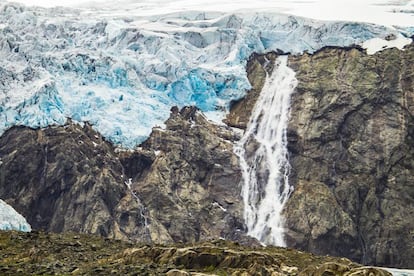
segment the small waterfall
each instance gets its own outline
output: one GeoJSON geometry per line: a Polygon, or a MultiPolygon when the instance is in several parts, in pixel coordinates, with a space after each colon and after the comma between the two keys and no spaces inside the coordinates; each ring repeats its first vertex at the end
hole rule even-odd
{"type": "Polygon", "coordinates": [[[124,183],[127,187],[133,197],[136,201],[139,207],[138,208],[139,214],[143,221],[143,223],[145,234],[145,241],[147,242],[151,242],[151,237],[148,220],[148,216],[146,215],[145,214],[146,211],[144,206],[141,200],[137,194],[132,188],[132,178],[129,178],[127,182],[126,180],[124,183]]]}
{"type": "Polygon", "coordinates": [[[284,223],[281,212],[292,190],[288,183],[288,179],[290,167],[288,159],[287,142],[287,130],[290,107],[290,97],[297,84],[294,71],[287,66],[288,56],[280,56],[276,61],[272,75],[267,77],[264,86],[253,110],[250,120],[243,136],[235,147],[235,153],[239,156],[244,182],[242,188],[242,195],[244,203],[244,217],[248,230],[248,234],[267,244],[285,246],[284,235],[284,223]]]}

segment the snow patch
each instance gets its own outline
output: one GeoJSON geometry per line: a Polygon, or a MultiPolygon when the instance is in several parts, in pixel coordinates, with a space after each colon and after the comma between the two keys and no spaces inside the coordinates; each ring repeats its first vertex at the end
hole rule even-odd
{"type": "Polygon", "coordinates": [[[372,55],[376,53],[385,49],[393,48],[397,48],[401,50],[407,45],[411,44],[413,39],[405,37],[404,36],[400,34],[395,38],[390,40],[379,38],[373,38],[366,41],[362,44],[362,47],[367,50],[368,55],[372,55]]]}
{"type": "Polygon", "coordinates": [[[389,272],[394,276],[414,276],[414,270],[406,269],[386,268],[388,267],[378,267],[381,269],[387,270],[389,272]]]}
{"type": "Polygon", "coordinates": [[[223,212],[227,212],[227,209],[225,208],[217,202],[213,202],[212,204],[215,208],[216,207],[220,208],[223,212]]]}

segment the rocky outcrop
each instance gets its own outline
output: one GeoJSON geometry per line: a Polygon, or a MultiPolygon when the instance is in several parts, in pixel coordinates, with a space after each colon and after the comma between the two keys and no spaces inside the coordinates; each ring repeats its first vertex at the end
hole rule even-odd
{"type": "Polygon", "coordinates": [[[37,130],[21,127],[15,127],[7,131],[0,139],[0,157],[2,161],[0,168],[0,197],[12,206],[26,218],[33,229],[41,229],[56,232],[63,232],[70,231],[94,233],[108,236],[116,226],[113,219],[115,208],[127,192],[120,176],[122,172],[121,163],[115,158],[112,146],[103,140],[101,136],[86,125],[82,127],[71,124],[61,127],[52,127],[41,130],[37,130]]]}
{"type": "Polygon", "coordinates": [[[391,266],[414,267],[414,219],[414,185],[414,68],[412,64],[414,57],[414,44],[402,51],[389,49],[370,56],[358,49],[342,49],[328,48],[311,55],[295,56],[290,58],[290,67],[296,71],[299,84],[293,97],[289,133],[292,171],[291,181],[296,186],[286,209],[289,245],[319,253],[346,256],[364,263],[391,266]]]}
{"type": "Polygon", "coordinates": [[[305,276],[314,275],[369,275],[388,276],[392,274],[380,269],[367,267],[363,267],[344,258],[324,257],[289,249],[271,247],[267,248],[246,248],[234,243],[223,241],[213,241],[189,245],[157,246],[134,244],[113,240],[91,235],[67,234],[48,234],[36,232],[29,233],[5,232],[0,232],[0,275],[139,275],[167,275],[171,276],[202,275],[231,275],[235,276],[260,275],[275,275],[286,276],[301,275],[305,276]]]}
{"type": "Polygon", "coordinates": [[[211,123],[195,107],[185,107],[180,112],[177,108],[173,108],[170,118],[166,121],[166,129],[154,128],[150,138],[142,144],[142,150],[147,151],[154,150],[157,156],[147,173],[143,176],[132,176],[133,181],[132,188],[140,198],[146,209],[146,214],[150,220],[148,226],[151,240],[159,242],[173,241],[188,242],[214,238],[236,239],[239,234],[244,232],[239,184],[241,176],[237,158],[232,151],[232,143],[236,138],[233,132],[226,128],[217,126],[211,123]]]}
{"type": "Polygon", "coordinates": [[[52,127],[37,130],[21,127],[10,128],[0,139],[0,197],[25,216],[33,229],[60,232],[70,231],[99,234],[108,237],[151,242],[191,242],[216,238],[243,240],[244,229],[239,188],[240,172],[237,159],[232,150],[232,142],[237,137],[226,128],[213,125],[195,108],[185,108],[180,111],[173,107],[171,117],[166,123],[166,129],[155,128],[150,138],[136,151],[117,151],[87,124],[81,126],[69,123],[63,127],[52,127]]]}
{"type": "Polygon", "coordinates": [[[271,74],[273,70],[274,66],[274,62],[278,55],[278,54],[274,52],[269,53],[264,55],[254,54],[248,60],[246,68],[248,79],[251,85],[251,88],[248,92],[245,97],[240,100],[231,103],[231,112],[229,113],[224,121],[229,126],[238,128],[245,129],[250,118],[253,109],[257,99],[264,85],[267,75],[271,74]]]}

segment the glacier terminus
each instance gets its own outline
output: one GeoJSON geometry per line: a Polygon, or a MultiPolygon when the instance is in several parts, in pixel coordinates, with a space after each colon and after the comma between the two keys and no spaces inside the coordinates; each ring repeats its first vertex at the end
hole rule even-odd
{"type": "Polygon", "coordinates": [[[27,222],[25,218],[20,214],[12,207],[2,200],[0,198],[0,230],[16,230],[20,231],[29,232],[31,231],[31,227],[27,222]]]}
{"type": "Polygon", "coordinates": [[[154,126],[161,126],[168,117],[172,106],[196,105],[211,119],[219,121],[225,116],[231,102],[244,96],[250,87],[245,70],[246,61],[251,54],[279,50],[289,53],[313,52],[325,46],[340,46],[359,45],[368,40],[393,35],[397,37],[409,37],[414,33],[412,28],[391,28],[372,24],[313,20],[274,12],[260,12],[248,11],[235,13],[187,11],[156,15],[143,15],[128,13],[111,16],[83,9],[26,7],[20,4],[0,2],[0,133],[15,125],[29,126],[34,128],[65,124],[68,119],[79,123],[88,122],[105,137],[116,145],[126,148],[133,148],[146,139],[154,126]]]}

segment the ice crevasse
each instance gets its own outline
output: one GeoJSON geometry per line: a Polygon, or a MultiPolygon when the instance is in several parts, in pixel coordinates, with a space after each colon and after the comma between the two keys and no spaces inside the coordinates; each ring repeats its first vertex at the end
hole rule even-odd
{"type": "Polygon", "coordinates": [[[412,28],[394,29],[372,24],[319,21],[269,12],[242,12],[234,14],[215,12],[201,12],[191,11],[153,16],[143,16],[127,14],[108,17],[75,9],[63,8],[46,9],[33,7],[29,8],[18,4],[0,3],[0,134],[14,125],[23,125],[36,128],[63,124],[70,118],[76,122],[88,122],[107,139],[119,146],[133,148],[147,138],[154,126],[161,126],[168,117],[172,106],[196,105],[210,118],[219,120],[228,109],[231,102],[244,96],[250,87],[245,70],[246,61],[253,52],[262,53],[278,49],[290,53],[314,52],[324,46],[347,46],[361,43],[375,37],[384,38],[390,34],[410,36],[414,33],[412,28]]]}

